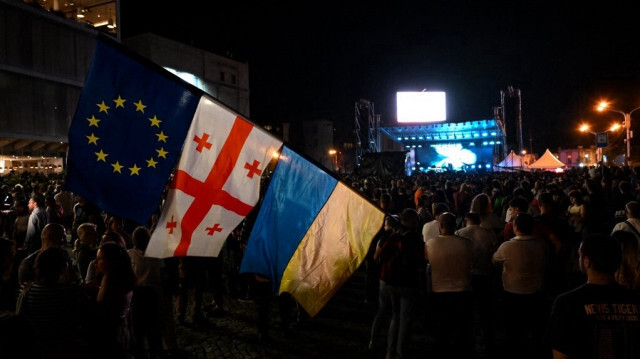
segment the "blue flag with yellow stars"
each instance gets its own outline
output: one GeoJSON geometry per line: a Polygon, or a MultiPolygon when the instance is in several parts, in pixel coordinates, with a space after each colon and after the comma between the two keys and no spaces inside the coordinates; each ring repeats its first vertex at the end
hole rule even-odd
{"type": "Polygon", "coordinates": [[[104,212],[145,224],[159,206],[165,186],[177,160],[201,95],[179,79],[155,65],[146,65],[121,51],[117,47],[98,40],[90,69],[83,88],[72,124],[69,131],[68,172],[65,182],[66,188],[100,207],[104,212]]]}

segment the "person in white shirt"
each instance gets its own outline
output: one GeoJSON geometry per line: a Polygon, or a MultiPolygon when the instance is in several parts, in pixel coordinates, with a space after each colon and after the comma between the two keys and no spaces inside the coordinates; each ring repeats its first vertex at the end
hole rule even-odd
{"type": "Polygon", "coordinates": [[[448,205],[444,203],[434,203],[433,206],[434,219],[431,221],[423,225],[422,232],[423,239],[426,245],[428,240],[437,237],[440,233],[440,226],[439,217],[441,214],[449,211],[448,205]]]}
{"type": "Polygon", "coordinates": [[[473,301],[471,289],[472,244],[469,239],[455,235],[456,219],[454,214],[447,212],[440,214],[440,235],[427,241],[425,248],[425,256],[431,268],[432,286],[432,292],[430,296],[430,307],[438,338],[436,351],[440,354],[446,354],[452,357],[471,357],[473,350],[473,301]]]}
{"type": "Polygon", "coordinates": [[[468,238],[472,244],[472,255],[471,284],[474,301],[474,309],[478,314],[486,348],[488,357],[493,357],[495,353],[495,330],[494,326],[495,316],[493,305],[493,277],[494,269],[492,263],[492,256],[498,245],[498,241],[495,232],[487,228],[481,227],[481,218],[479,214],[475,212],[470,212],[465,215],[465,227],[456,231],[455,234],[462,237],[468,238]]]}
{"type": "Polygon", "coordinates": [[[633,234],[638,240],[640,245],[640,203],[633,201],[629,201],[625,206],[626,220],[618,223],[615,225],[611,233],[612,234],[617,231],[625,231],[633,234]]]}
{"type": "Polygon", "coordinates": [[[526,213],[518,213],[514,222],[514,231],[516,236],[510,240],[502,243],[493,256],[494,264],[502,265],[503,299],[503,308],[505,320],[506,344],[509,356],[516,356],[524,351],[540,350],[544,346],[542,341],[550,306],[546,294],[543,290],[544,280],[548,262],[548,251],[546,243],[533,235],[535,221],[533,217],[526,213]],[[531,334],[532,341],[527,341],[531,334]]]}

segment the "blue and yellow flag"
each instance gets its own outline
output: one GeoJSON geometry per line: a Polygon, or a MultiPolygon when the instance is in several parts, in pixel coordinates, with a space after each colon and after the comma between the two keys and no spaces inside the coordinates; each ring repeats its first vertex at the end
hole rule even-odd
{"type": "Polygon", "coordinates": [[[383,225],[384,213],[349,187],[285,146],[280,157],[254,225],[242,261],[240,272],[258,274],[271,279],[275,293],[289,292],[310,316],[315,316],[362,263],[373,239],[383,225]]]}
{"type": "Polygon", "coordinates": [[[175,165],[201,95],[176,77],[134,59],[115,47],[98,40],[90,69],[69,131],[68,174],[65,182],[66,188],[94,203],[107,213],[130,219],[142,224],[158,209],[164,188],[175,165]]]}

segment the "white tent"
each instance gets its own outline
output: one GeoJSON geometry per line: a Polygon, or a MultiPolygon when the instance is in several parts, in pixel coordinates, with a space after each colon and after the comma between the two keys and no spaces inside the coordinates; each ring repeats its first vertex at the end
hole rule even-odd
{"type": "Polygon", "coordinates": [[[503,171],[528,170],[528,166],[523,162],[523,157],[517,154],[512,150],[502,161],[494,166],[494,170],[499,171],[503,171]]]}
{"type": "Polygon", "coordinates": [[[567,166],[560,161],[547,149],[546,149],[545,153],[535,162],[529,165],[529,168],[534,169],[542,169],[553,170],[559,168],[567,166]]]}

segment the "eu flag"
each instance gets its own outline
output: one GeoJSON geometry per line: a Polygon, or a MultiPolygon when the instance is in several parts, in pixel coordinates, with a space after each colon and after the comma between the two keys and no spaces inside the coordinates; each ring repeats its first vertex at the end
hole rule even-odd
{"type": "Polygon", "coordinates": [[[124,53],[116,44],[112,45],[98,40],[91,66],[69,132],[68,171],[65,183],[67,188],[99,206],[103,211],[144,224],[159,206],[163,191],[177,159],[201,95],[176,77],[154,65],[145,64],[124,53]]]}

